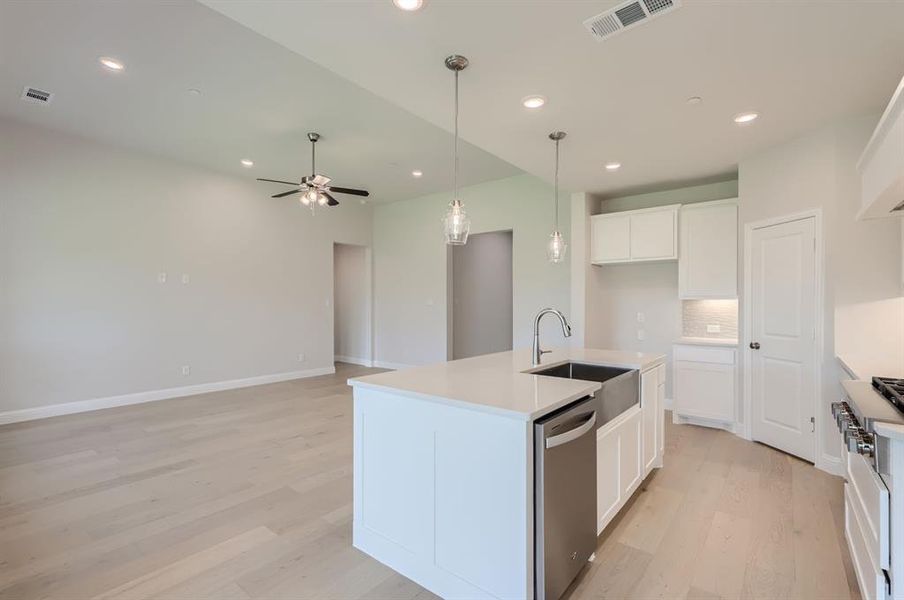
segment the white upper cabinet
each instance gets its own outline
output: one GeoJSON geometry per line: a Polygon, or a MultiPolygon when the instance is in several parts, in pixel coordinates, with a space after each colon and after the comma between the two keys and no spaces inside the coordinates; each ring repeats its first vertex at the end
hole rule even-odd
{"type": "Polygon", "coordinates": [[[618,213],[613,214],[593,216],[591,220],[591,230],[592,246],[591,259],[593,263],[605,262],[626,261],[630,259],[630,217],[622,216],[618,213]]]}
{"type": "Polygon", "coordinates": [[[679,295],[681,299],[713,298],[737,298],[737,199],[683,205],[680,210],[679,295]]]}
{"type": "Polygon", "coordinates": [[[861,178],[861,209],[858,214],[858,219],[894,216],[904,216],[904,79],[902,79],[866,147],[857,165],[861,178]]]}
{"type": "Polygon", "coordinates": [[[679,204],[661,207],[596,215],[591,217],[591,263],[598,264],[674,260],[678,257],[677,233],[678,213],[679,204]]]}

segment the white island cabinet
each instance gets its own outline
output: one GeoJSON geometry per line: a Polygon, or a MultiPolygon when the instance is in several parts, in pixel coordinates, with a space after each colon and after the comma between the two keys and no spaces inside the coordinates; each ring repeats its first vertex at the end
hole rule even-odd
{"type": "MultiPolygon", "coordinates": [[[[534,598],[534,421],[600,389],[600,383],[531,374],[529,350],[501,353],[353,379],[349,382],[354,388],[354,546],[444,598],[534,598]]],[[[597,460],[604,464],[620,462],[610,470],[597,468],[597,497],[617,496],[603,508],[607,520],[618,511],[654,464],[661,464],[661,407],[658,394],[663,356],[587,349],[562,349],[544,357],[543,369],[567,361],[641,370],[642,385],[653,385],[652,401],[636,405],[600,429],[597,438],[597,460]],[[645,465],[644,430],[646,422],[653,423],[653,460],[645,465]],[[655,412],[644,419],[644,409],[655,412]]],[[[644,399],[652,392],[639,390],[644,399]]]]}

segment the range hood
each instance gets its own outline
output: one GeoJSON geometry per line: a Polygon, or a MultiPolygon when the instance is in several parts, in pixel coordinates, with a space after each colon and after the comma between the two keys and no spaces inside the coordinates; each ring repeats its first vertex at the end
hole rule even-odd
{"type": "Polygon", "coordinates": [[[902,79],[866,147],[857,165],[861,178],[862,206],[856,218],[865,219],[887,217],[904,217],[904,79],[902,79]]]}

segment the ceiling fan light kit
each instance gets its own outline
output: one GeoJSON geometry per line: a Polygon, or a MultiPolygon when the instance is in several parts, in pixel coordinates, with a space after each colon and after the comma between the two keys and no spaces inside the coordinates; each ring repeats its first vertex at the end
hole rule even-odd
{"type": "Polygon", "coordinates": [[[549,138],[555,142],[555,165],[554,202],[555,206],[554,225],[554,232],[548,237],[550,238],[547,245],[547,258],[552,263],[560,263],[564,261],[567,250],[567,245],[563,236],[559,230],[559,223],[558,219],[559,207],[559,191],[558,186],[559,164],[559,142],[567,136],[566,132],[562,131],[556,131],[549,134],[549,138]]]}
{"type": "Polygon", "coordinates": [[[453,177],[453,193],[451,202],[443,219],[445,240],[447,245],[463,245],[467,243],[470,227],[470,219],[458,195],[458,178],[459,156],[458,151],[459,133],[458,128],[459,106],[459,73],[467,67],[469,63],[468,59],[459,55],[451,55],[445,59],[445,66],[454,73],[455,82],[454,91],[454,116],[453,177]]]}
{"type": "Polygon", "coordinates": [[[303,177],[299,183],[288,181],[258,178],[258,181],[277,183],[293,186],[297,188],[273,195],[272,198],[280,198],[296,194],[301,194],[300,203],[309,208],[314,212],[317,207],[330,206],[337,206],[339,203],[331,193],[336,193],[354,195],[365,197],[370,196],[368,191],[329,185],[332,179],[316,172],[316,143],[321,137],[319,133],[311,132],[306,135],[311,143],[311,175],[303,177]]]}

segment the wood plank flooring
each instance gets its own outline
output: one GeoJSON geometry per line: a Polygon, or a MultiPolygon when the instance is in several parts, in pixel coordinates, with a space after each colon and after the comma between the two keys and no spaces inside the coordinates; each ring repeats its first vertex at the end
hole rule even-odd
{"type": "MultiPolygon", "coordinates": [[[[106,410],[0,427],[0,598],[17,600],[102,598],[333,599],[427,599],[435,596],[351,547],[351,395],[346,378],[377,371],[339,363],[335,375],[106,410]]],[[[601,537],[596,562],[588,566],[568,593],[574,598],[860,598],[843,535],[842,481],[774,450],[716,430],[667,425],[665,468],[650,477],[628,506],[601,537]]]]}

